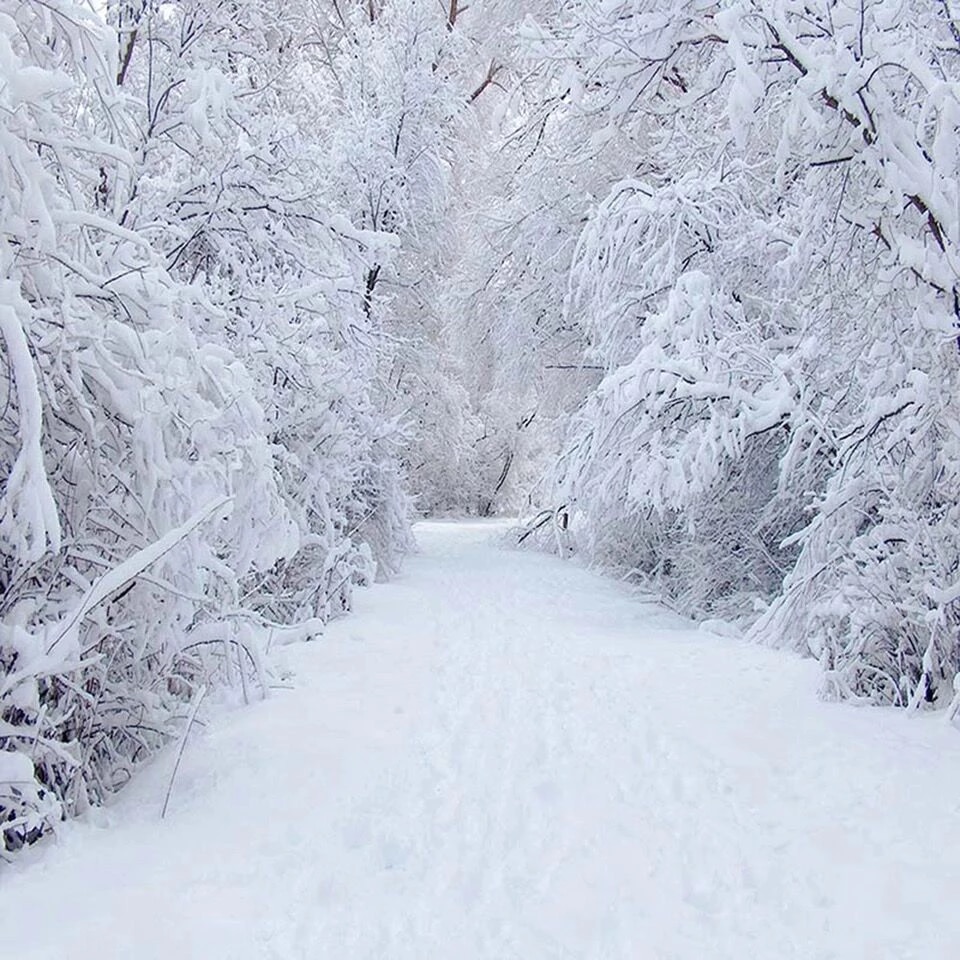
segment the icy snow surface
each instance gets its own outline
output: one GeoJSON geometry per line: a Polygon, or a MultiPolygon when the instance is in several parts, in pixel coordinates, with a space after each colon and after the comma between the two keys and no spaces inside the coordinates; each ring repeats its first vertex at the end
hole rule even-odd
{"type": "Polygon", "coordinates": [[[221,714],[188,744],[165,821],[158,817],[174,758],[171,750],[136,779],[98,823],[68,825],[62,839],[0,875],[0,955],[11,960],[247,960],[401,960],[585,958],[786,960],[790,958],[955,958],[960,956],[960,735],[939,719],[819,703],[815,664],[695,630],[576,566],[537,554],[506,551],[489,541],[496,525],[430,523],[417,530],[422,549],[399,580],[360,596],[358,614],[332,626],[324,640],[287,649],[296,684],[247,709],[221,714]]]}

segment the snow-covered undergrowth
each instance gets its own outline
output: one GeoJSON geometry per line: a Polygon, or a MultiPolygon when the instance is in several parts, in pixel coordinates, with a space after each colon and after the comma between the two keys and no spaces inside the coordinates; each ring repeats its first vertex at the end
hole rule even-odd
{"type": "Polygon", "coordinates": [[[704,616],[762,611],[753,633],[764,641],[807,651],[821,660],[828,694],[910,706],[949,703],[960,654],[960,429],[957,325],[960,35],[946,5],[925,0],[873,4],[748,0],[671,2],[623,0],[597,5],[570,0],[547,27],[527,29],[534,52],[553,64],[553,92],[566,91],[570,127],[588,125],[599,142],[629,139],[620,177],[594,205],[572,260],[566,316],[586,332],[586,361],[601,367],[604,379],[575,416],[559,465],[557,502],[571,504],[578,546],[593,558],[650,579],[684,608],[704,616]]]}
{"type": "Polygon", "coordinates": [[[398,460],[401,426],[384,413],[378,375],[383,345],[362,296],[363,272],[394,249],[395,237],[356,228],[323,198],[322,80],[304,45],[293,44],[297,18],[286,4],[109,3],[106,23],[80,3],[0,2],[0,270],[0,335],[0,604],[0,856],[11,854],[128,781],[134,766],[176,733],[198,689],[214,681],[236,684],[250,697],[264,681],[263,643],[308,634],[350,606],[353,587],[395,567],[410,537],[398,460]],[[306,104],[302,90],[312,84],[318,95],[306,104]]]}

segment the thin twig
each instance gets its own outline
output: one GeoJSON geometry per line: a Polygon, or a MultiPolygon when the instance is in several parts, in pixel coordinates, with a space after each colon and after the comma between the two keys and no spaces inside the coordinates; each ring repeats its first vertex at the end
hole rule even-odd
{"type": "Polygon", "coordinates": [[[174,767],[168,785],[160,816],[161,821],[165,817],[175,780],[182,758],[189,733],[196,718],[197,712],[206,692],[207,687],[203,685],[199,689],[183,734],[180,743],[174,767]]]}

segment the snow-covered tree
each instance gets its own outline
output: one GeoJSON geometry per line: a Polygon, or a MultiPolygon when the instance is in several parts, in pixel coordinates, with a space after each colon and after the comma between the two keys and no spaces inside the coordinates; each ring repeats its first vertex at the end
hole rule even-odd
{"type": "Polygon", "coordinates": [[[573,498],[582,518],[581,542],[597,557],[644,573],[695,610],[744,609],[747,596],[772,604],[755,628],[758,637],[808,650],[823,659],[830,692],[906,704],[933,699],[957,669],[953,492],[957,482],[956,379],[957,40],[947,8],[931,2],[842,6],[791,2],[672,3],[626,0],[602,5],[567,3],[554,24],[530,34],[570,83],[571,97],[603,136],[627,134],[637,146],[581,236],[567,300],[567,315],[587,324],[591,360],[604,369],[604,380],[580,413],[561,462],[562,496],[573,498]]]}
{"type": "Polygon", "coordinates": [[[505,4],[485,3],[475,18],[483,26],[469,35],[484,52],[475,58],[476,65],[488,64],[483,83],[474,88],[460,125],[451,195],[452,262],[447,271],[448,352],[460,360],[455,383],[466,395],[472,435],[463,458],[469,469],[457,473],[452,499],[482,513],[523,510],[536,500],[560,424],[596,377],[582,362],[582,329],[563,315],[563,297],[572,255],[594,188],[606,189],[607,149],[595,141],[590,124],[564,110],[563,88],[548,65],[532,57],[521,27],[528,12],[549,12],[553,3],[505,4]]]}
{"type": "Polygon", "coordinates": [[[132,177],[128,118],[115,96],[115,48],[102,22],[72,3],[14,4],[3,11],[4,133],[3,143],[4,377],[8,390],[2,421],[2,629],[0,643],[4,767],[0,788],[5,849],[13,849],[41,834],[62,812],[73,812],[125,782],[132,764],[163,742],[198,683],[220,670],[248,672],[249,656],[234,616],[241,578],[289,552],[294,526],[279,496],[262,411],[253,399],[249,374],[226,348],[200,340],[182,318],[198,308],[194,292],[174,280],[147,237],[109,215],[110,186],[132,177]],[[216,623],[219,654],[198,637],[216,623]]]}
{"type": "Polygon", "coordinates": [[[179,278],[202,289],[216,319],[202,318],[205,334],[227,341],[257,379],[288,501],[304,536],[303,551],[278,574],[291,582],[270,586],[271,604],[283,597],[288,615],[299,608],[298,592],[324,616],[327,605],[342,609],[350,579],[341,574],[343,562],[362,568],[361,543],[375,543],[384,570],[395,569],[406,503],[397,486],[397,432],[382,421],[371,393],[383,345],[362,310],[366,272],[391,256],[390,238],[356,227],[328,202],[325,177],[336,154],[336,145],[317,132],[331,126],[318,101],[324,61],[314,57],[305,10],[298,19],[289,5],[211,5],[180,4],[176,15],[147,9],[141,13],[124,82],[132,88],[141,113],[141,179],[122,215],[163,240],[169,265],[179,278]],[[322,587],[314,583],[317,564],[328,566],[322,587]]]}
{"type": "Polygon", "coordinates": [[[74,3],[10,4],[0,10],[3,118],[3,289],[1,370],[7,389],[0,425],[0,531],[2,535],[0,805],[5,850],[14,850],[125,782],[134,766],[176,732],[190,700],[209,682],[263,683],[260,650],[269,634],[306,635],[349,606],[352,585],[393,569],[408,541],[406,495],[400,487],[398,427],[383,415],[376,377],[385,349],[363,310],[361,279],[372,261],[385,262],[394,243],[323,203],[317,172],[329,167],[324,126],[307,92],[318,69],[288,33],[284,10],[253,4],[108,4],[105,20],[74,3]]]}

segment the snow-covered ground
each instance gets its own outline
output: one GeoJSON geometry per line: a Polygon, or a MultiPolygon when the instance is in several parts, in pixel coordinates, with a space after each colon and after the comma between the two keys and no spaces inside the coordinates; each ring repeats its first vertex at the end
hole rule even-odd
{"type": "Polygon", "coordinates": [[[69,824],[62,838],[0,875],[0,955],[11,960],[354,960],[521,960],[605,958],[923,960],[960,957],[960,735],[939,719],[819,703],[815,664],[697,631],[574,565],[540,555],[503,550],[490,541],[497,525],[430,523],[417,530],[422,549],[399,580],[361,595],[356,615],[333,625],[324,640],[286,650],[296,683],[248,709],[221,714],[188,744],[165,821],[158,818],[174,757],[172,750],[144,772],[95,823],[69,824]]]}

